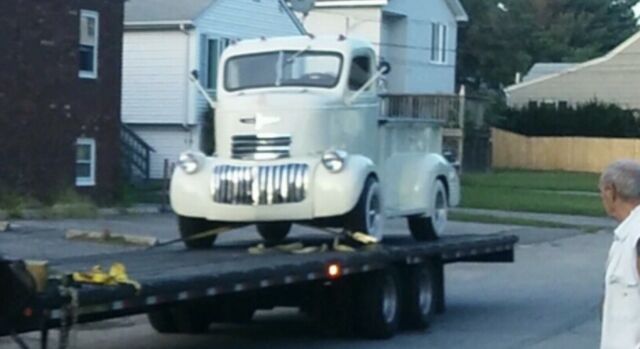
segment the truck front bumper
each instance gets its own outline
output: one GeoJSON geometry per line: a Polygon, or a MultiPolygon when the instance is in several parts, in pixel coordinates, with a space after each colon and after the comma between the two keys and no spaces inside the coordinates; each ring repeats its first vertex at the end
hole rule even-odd
{"type": "Polygon", "coordinates": [[[172,208],[178,214],[183,216],[203,218],[214,221],[233,222],[302,221],[318,218],[339,216],[349,212],[354,206],[360,194],[363,182],[362,175],[355,163],[349,167],[349,159],[344,170],[338,173],[330,173],[317,158],[300,158],[271,161],[249,161],[202,157],[199,171],[190,175],[177,167],[172,177],[170,195],[172,208]]]}

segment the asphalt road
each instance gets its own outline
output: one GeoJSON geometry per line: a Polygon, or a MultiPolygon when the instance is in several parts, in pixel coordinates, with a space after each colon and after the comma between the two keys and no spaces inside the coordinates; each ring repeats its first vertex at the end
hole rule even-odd
{"type": "MultiPolygon", "coordinates": [[[[208,334],[196,336],[156,334],[141,316],[82,326],[75,331],[76,348],[109,349],[177,348],[200,349],[220,347],[229,348],[384,348],[500,348],[509,349],[532,348],[597,348],[599,339],[599,308],[603,291],[602,281],[606,254],[611,237],[608,233],[585,234],[575,230],[529,228],[453,222],[450,227],[451,233],[480,234],[505,231],[519,235],[522,243],[517,247],[515,264],[463,264],[448,266],[446,272],[448,311],[438,317],[428,330],[423,332],[405,332],[388,341],[370,341],[351,338],[332,338],[318,331],[315,326],[293,310],[283,309],[260,313],[252,324],[241,326],[215,326],[208,334]]],[[[61,230],[68,228],[108,228],[113,231],[155,235],[167,240],[175,235],[175,224],[170,216],[140,216],[96,221],[21,222],[17,231],[0,235],[0,252],[41,258],[111,251],[117,247],[63,241],[61,230]]],[[[223,239],[247,239],[256,236],[249,228],[240,233],[228,235],[223,239]]],[[[391,222],[388,227],[395,233],[403,233],[403,223],[391,222]]],[[[0,348],[14,348],[7,338],[1,338],[0,348]]],[[[37,336],[28,333],[25,339],[35,347],[37,336]]],[[[308,230],[298,229],[297,234],[313,233],[308,230]]]]}

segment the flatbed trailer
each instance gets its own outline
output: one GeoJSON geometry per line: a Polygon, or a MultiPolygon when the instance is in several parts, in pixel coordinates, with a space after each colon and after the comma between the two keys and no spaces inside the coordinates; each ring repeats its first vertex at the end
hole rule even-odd
{"type": "MultiPolygon", "coordinates": [[[[388,237],[383,243],[348,252],[327,251],[296,255],[279,251],[251,254],[247,251],[255,242],[221,244],[210,250],[189,250],[178,248],[163,248],[60,259],[49,261],[49,268],[62,275],[88,270],[95,265],[108,266],[116,262],[126,265],[129,277],[141,284],[139,290],[129,285],[112,286],[67,284],[64,278],[49,282],[45,290],[39,293],[26,304],[17,318],[0,320],[0,336],[42,330],[42,345],[46,346],[48,329],[67,328],[72,324],[92,322],[132,315],[148,313],[153,328],[166,333],[204,332],[211,322],[249,320],[256,309],[267,309],[277,306],[298,306],[306,312],[340,328],[373,338],[389,338],[400,326],[426,327],[434,314],[445,310],[444,265],[457,262],[513,262],[517,237],[509,235],[451,235],[432,242],[418,242],[408,237],[388,237]]],[[[327,243],[327,239],[310,238],[301,240],[306,246],[327,243]]]]}

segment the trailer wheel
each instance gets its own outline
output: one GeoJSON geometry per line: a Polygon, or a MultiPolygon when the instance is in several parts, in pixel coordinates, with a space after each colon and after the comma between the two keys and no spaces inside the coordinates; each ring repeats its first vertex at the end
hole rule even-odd
{"type": "Polygon", "coordinates": [[[366,337],[376,339],[386,339],[392,337],[398,329],[400,314],[400,293],[397,274],[391,270],[377,272],[366,276],[359,282],[358,303],[356,306],[356,325],[359,333],[366,337]]]}
{"type": "Polygon", "coordinates": [[[354,209],[345,216],[345,225],[347,229],[353,232],[361,232],[372,236],[382,241],[383,236],[383,221],[382,200],[380,186],[377,180],[370,176],[365,183],[362,193],[354,209]]]}
{"type": "Polygon", "coordinates": [[[209,317],[209,312],[210,308],[197,303],[193,304],[189,304],[177,306],[172,309],[172,314],[175,325],[177,328],[179,333],[188,334],[199,334],[207,332],[209,326],[212,322],[209,317]]]}
{"type": "Polygon", "coordinates": [[[150,324],[153,329],[160,333],[166,334],[167,333],[178,333],[178,329],[174,321],[173,315],[168,307],[154,311],[150,312],[147,315],[150,324]]]}
{"type": "Polygon", "coordinates": [[[433,266],[429,263],[408,267],[403,281],[403,324],[407,327],[413,329],[424,329],[428,327],[435,313],[436,298],[434,272],[433,266]]]}
{"type": "Polygon", "coordinates": [[[268,223],[261,223],[257,224],[257,231],[266,242],[270,244],[276,244],[284,240],[289,233],[291,229],[292,225],[290,222],[272,222],[268,223]]]}
{"type": "Polygon", "coordinates": [[[435,187],[433,198],[432,197],[434,210],[432,215],[428,217],[422,216],[414,216],[408,217],[408,223],[411,234],[417,241],[430,241],[437,240],[439,235],[443,233],[447,224],[448,218],[448,207],[446,190],[444,184],[441,180],[437,180],[435,187]]]}
{"type": "MultiPolygon", "coordinates": [[[[180,234],[183,239],[187,239],[195,235],[217,227],[218,226],[217,222],[209,221],[204,219],[181,216],[178,216],[178,223],[180,234]]],[[[218,236],[216,235],[211,236],[194,240],[184,240],[184,243],[188,249],[206,249],[211,247],[218,236]]]]}

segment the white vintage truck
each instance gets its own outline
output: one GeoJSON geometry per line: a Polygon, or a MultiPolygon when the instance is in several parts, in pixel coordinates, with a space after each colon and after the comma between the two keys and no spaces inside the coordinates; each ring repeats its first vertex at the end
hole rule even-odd
{"type": "MultiPolygon", "coordinates": [[[[448,207],[459,204],[460,184],[455,168],[441,155],[442,123],[424,118],[384,118],[380,116],[381,100],[378,95],[378,80],[391,68],[386,64],[378,65],[374,48],[369,42],[342,37],[323,37],[299,36],[241,41],[229,47],[223,54],[219,67],[215,123],[215,152],[211,157],[196,151],[182,153],[171,180],[170,197],[172,207],[179,217],[179,227],[183,238],[218,227],[239,224],[256,224],[259,234],[270,243],[285,239],[293,223],[330,227],[342,227],[353,232],[358,231],[383,239],[385,218],[406,217],[412,235],[419,240],[433,240],[446,228],[448,207]]],[[[215,236],[185,242],[189,248],[209,248],[215,240],[215,236]]]]}

